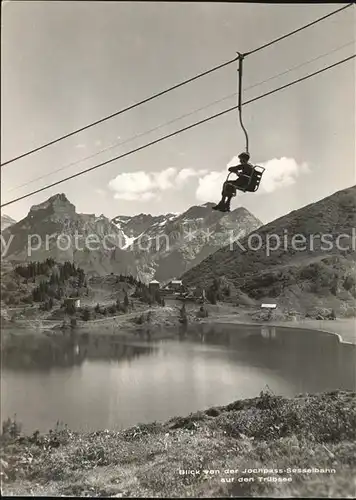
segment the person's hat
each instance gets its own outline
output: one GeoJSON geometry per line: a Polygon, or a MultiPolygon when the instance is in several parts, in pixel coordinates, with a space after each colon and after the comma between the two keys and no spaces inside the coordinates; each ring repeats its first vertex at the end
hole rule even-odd
{"type": "Polygon", "coordinates": [[[243,152],[239,154],[238,157],[238,158],[243,159],[241,158],[246,158],[248,160],[250,158],[250,154],[247,152],[243,152]]]}

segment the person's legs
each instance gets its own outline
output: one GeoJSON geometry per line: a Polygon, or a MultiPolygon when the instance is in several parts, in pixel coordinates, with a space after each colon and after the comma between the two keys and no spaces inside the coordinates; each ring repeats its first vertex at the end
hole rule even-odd
{"type": "Polygon", "coordinates": [[[225,186],[226,200],[224,206],[225,211],[230,211],[230,206],[231,200],[235,194],[236,192],[236,187],[235,189],[236,181],[232,181],[228,183],[224,183],[226,184],[225,186]]]}
{"type": "Polygon", "coordinates": [[[230,212],[230,206],[231,200],[233,196],[231,194],[229,197],[228,195],[226,202],[225,201],[224,211],[230,212]]]}
{"type": "Polygon", "coordinates": [[[222,210],[225,206],[227,197],[226,190],[226,181],[223,185],[222,192],[222,197],[219,203],[214,207],[212,208],[215,210],[222,210]]]}
{"type": "Polygon", "coordinates": [[[230,204],[231,200],[235,193],[234,183],[237,181],[226,182],[226,180],[223,185],[222,194],[222,198],[220,202],[214,207],[213,208],[214,210],[229,211],[230,211],[230,204]]]}

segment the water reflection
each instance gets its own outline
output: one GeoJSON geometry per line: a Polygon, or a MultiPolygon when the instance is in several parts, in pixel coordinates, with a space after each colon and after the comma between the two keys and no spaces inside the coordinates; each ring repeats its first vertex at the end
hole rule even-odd
{"type": "Polygon", "coordinates": [[[276,328],[272,326],[262,326],[261,329],[261,336],[264,338],[271,339],[275,339],[276,337],[276,328]]]}
{"type": "Polygon", "coordinates": [[[2,419],[17,413],[27,429],[48,430],[59,419],[74,429],[122,428],[142,422],[163,421],[175,415],[182,415],[212,406],[226,404],[237,399],[257,396],[267,385],[277,394],[289,396],[307,392],[312,393],[336,389],[355,390],[356,372],[356,347],[340,344],[336,336],[296,329],[233,325],[205,325],[194,328],[181,326],[174,339],[158,340],[144,332],[133,341],[123,340],[110,335],[79,335],[75,337],[15,337],[2,350],[2,419]]]}
{"type": "Polygon", "coordinates": [[[222,345],[229,348],[230,355],[239,363],[246,363],[251,366],[266,368],[272,372],[281,375],[300,392],[316,392],[335,389],[356,390],[356,346],[349,345],[340,343],[337,336],[315,331],[310,331],[294,328],[275,327],[267,325],[262,326],[220,325],[221,326],[201,325],[195,329],[191,329],[190,334],[185,337],[186,340],[190,339],[212,345],[222,345]]]}
{"type": "Polygon", "coordinates": [[[116,339],[111,336],[91,336],[85,334],[69,338],[64,337],[28,336],[25,337],[15,336],[2,347],[2,367],[6,369],[19,370],[32,370],[36,371],[41,370],[46,371],[56,368],[68,368],[81,365],[86,360],[114,360],[119,362],[123,360],[130,360],[142,355],[149,355],[156,347],[148,345],[134,345],[123,342],[122,339],[116,339]]]}

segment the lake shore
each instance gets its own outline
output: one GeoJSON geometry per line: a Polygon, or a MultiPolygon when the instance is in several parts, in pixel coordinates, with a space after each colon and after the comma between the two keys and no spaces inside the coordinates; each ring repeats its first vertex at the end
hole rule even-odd
{"type": "MultiPolygon", "coordinates": [[[[173,335],[173,330],[182,327],[179,318],[178,307],[167,306],[163,307],[155,307],[136,312],[132,312],[102,319],[87,321],[79,321],[74,331],[79,334],[98,335],[112,335],[123,338],[136,338],[140,335],[149,336],[153,339],[158,339],[173,335]],[[138,324],[137,319],[143,317],[143,324],[138,324]]],[[[304,318],[295,320],[261,321],[251,319],[251,310],[238,309],[224,304],[217,306],[208,306],[209,316],[205,318],[198,318],[195,311],[188,311],[187,315],[189,327],[207,324],[211,325],[216,324],[259,326],[294,328],[306,330],[313,330],[337,336],[342,343],[356,345],[356,318],[338,318],[334,320],[319,320],[304,318]]],[[[33,320],[34,319],[8,324],[4,330],[6,334],[1,337],[5,341],[10,331],[14,335],[26,335],[26,329],[30,330],[33,335],[68,335],[70,331],[69,327],[63,330],[59,321],[33,320]]]]}
{"type": "MultiPolygon", "coordinates": [[[[317,320],[307,319],[293,323],[288,324],[289,327],[295,328],[299,328],[318,331],[336,335],[339,337],[340,342],[347,344],[351,344],[356,345],[356,320],[353,318],[346,319],[337,319],[332,321],[324,320],[317,320]]],[[[275,326],[283,326],[283,323],[276,323],[275,326]]]]}
{"type": "Polygon", "coordinates": [[[65,428],[55,429],[51,434],[13,437],[6,435],[1,437],[2,493],[6,495],[24,495],[136,497],[199,497],[254,496],[291,497],[354,497],[355,485],[350,479],[356,474],[356,393],[336,391],[331,393],[304,395],[289,399],[266,393],[257,398],[237,401],[226,406],[213,408],[184,417],[176,417],[164,423],[143,424],[118,432],[106,430],[89,433],[73,432],[65,428]]]}
{"type": "MultiPolygon", "coordinates": [[[[314,330],[328,334],[337,335],[341,343],[356,345],[356,318],[340,318],[333,320],[318,320],[306,318],[294,321],[267,321],[265,322],[253,321],[249,318],[228,314],[226,315],[221,315],[213,320],[215,321],[213,322],[226,324],[247,325],[292,328],[307,330],[314,330]]],[[[211,321],[203,321],[207,323],[211,321]]]]}

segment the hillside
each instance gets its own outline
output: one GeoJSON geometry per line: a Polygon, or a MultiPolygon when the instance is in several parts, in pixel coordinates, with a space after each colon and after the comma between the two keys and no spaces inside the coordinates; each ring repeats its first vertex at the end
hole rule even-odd
{"type": "Polygon", "coordinates": [[[45,323],[48,329],[58,326],[66,327],[70,325],[74,327],[88,325],[88,321],[116,319],[120,316],[120,323],[126,322],[131,323],[138,320],[138,324],[146,323],[142,313],[151,307],[164,311],[165,301],[145,285],[132,276],[117,275],[97,276],[88,277],[82,269],[69,261],[62,263],[55,262],[52,258],[41,262],[33,262],[2,272],[1,281],[1,325],[7,327],[24,325],[28,328],[45,323]]]}
{"type": "Polygon", "coordinates": [[[295,308],[310,313],[320,307],[333,308],[341,315],[355,315],[356,281],[355,277],[356,265],[355,237],[356,217],[356,186],[335,193],[322,200],[292,212],[258,229],[251,235],[230,246],[226,246],[219,250],[182,276],[184,284],[207,286],[213,282],[214,278],[224,276],[237,288],[250,297],[259,301],[270,299],[287,308],[295,308]],[[278,238],[281,243],[277,249],[278,238]]]}
{"type": "Polygon", "coordinates": [[[184,417],[175,417],[167,422],[153,422],[118,431],[101,430],[91,433],[78,433],[59,425],[48,434],[23,435],[18,421],[6,421],[0,443],[2,452],[1,471],[3,480],[2,491],[7,496],[59,496],[149,498],[227,498],[231,497],[294,498],[354,498],[355,486],[351,478],[355,477],[355,426],[356,418],[355,393],[336,391],[322,394],[299,396],[289,399],[262,392],[257,398],[236,401],[226,406],[210,408],[184,417]]]}

